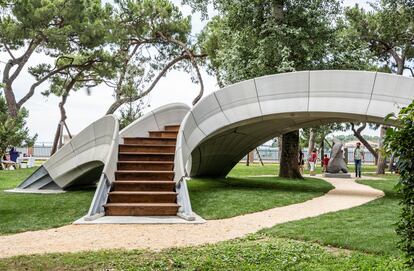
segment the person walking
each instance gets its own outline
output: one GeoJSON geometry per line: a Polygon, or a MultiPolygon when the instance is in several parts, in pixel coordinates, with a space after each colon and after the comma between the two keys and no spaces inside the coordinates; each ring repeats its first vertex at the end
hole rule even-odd
{"type": "Polygon", "coordinates": [[[355,171],[355,177],[358,178],[356,179],[361,178],[362,164],[363,159],[364,161],[364,153],[361,147],[361,143],[359,142],[357,142],[356,147],[354,151],[354,155],[355,171]]]}
{"type": "Polygon", "coordinates": [[[327,154],[324,154],[324,157],[322,161],[323,167],[323,168],[322,172],[326,173],[327,171],[328,166],[330,159],[327,154]]]}
{"type": "Polygon", "coordinates": [[[317,163],[318,157],[316,148],[315,148],[310,155],[308,160],[310,168],[310,176],[314,176],[316,175],[315,172],[315,167],[317,163]]]}

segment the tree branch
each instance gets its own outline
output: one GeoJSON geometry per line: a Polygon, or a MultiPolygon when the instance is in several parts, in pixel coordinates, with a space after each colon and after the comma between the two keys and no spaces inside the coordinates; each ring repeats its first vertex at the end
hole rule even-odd
{"type": "Polygon", "coordinates": [[[412,68],[405,66],[404,69],[406,69],[410,71],[412,76],[413,78],[414,76],[414,70],[412,68]]]}
{"type": "Polygon", "coordinates": [[[193,101],[192,104],[195,105],[202,97],[204,93],[204,86],[203,79],[201,75],[200,71],[195,59],[194,55],[188,48],[186,44],[170,36],[165,36],[162,32],[158,32],[158,36],[159,35],[166,40],[171,42],[177,45],[183,49],[188,55],[194,68],[196,71],[197,75],[200,85],[200,89],[199,93],[193,101]]]}
{"type": "Polygon", "coordinates": [[[366,125],[366,123],[364,123],[362,127],[361,127],[356,130],[355,127],[354,123],[350,123],[352,131],[353,131],[355,137],[357,137],[360,142],[368,149],[375,158],[376,159],[378,159],[378,154],[374,149],[368,142],[361,134],[361,132],[365,129],[366,125]]]}
{"type": "Polygon", "coordinates": [[[89,60],[84,63],[75,65],[71,64],[63,66],[57,69],[50,72],[42,78],[40,79],[31,86],[27,94],[21,98],[17,104],[18,108],[20,109],[24,103],[28,101],[34,94],[36,88],[43,83],[49,79],[53,76],[69,68],[80,68],[87,67],[91,65],[96,61],[94,60],[89,60]]]}
{"type": "Polygon", "coordinates": [[[108,109],[106,114],[112,114],[121,106],[125,103],[128,102],[133,102],[140,99],[145,96],[149,94],[153,89],[161,78],[167,73],[167,71],[177,63],[185,59],[187,59],[190,57],[186,55],[182,55],[178,57],[177,57],[167,64],[160,72],[148,88],[143,92],[136,96],[130,97],[118,98],[108,109]]]}
{"type": "Polygon", "coordinates": [[[4,46],[6,50],[12,59],[12,60],[16,60],[16,59],[7,45],[7,44],[4,43],[4,46]]]}

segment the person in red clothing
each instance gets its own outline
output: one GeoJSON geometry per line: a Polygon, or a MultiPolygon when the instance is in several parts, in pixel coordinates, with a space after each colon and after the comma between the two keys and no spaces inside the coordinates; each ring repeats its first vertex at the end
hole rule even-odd
{"type": "Polygon", "coordinates": [[[315,176],[315,167],[317,163],[318,157],[316,148],[315,150],[314,148],[308,159],[308,161],[310,168],[310,176],[315,176]]]}
{"type": "Polygon", "coordinates": [[[323,172],[327,172],[327,170],[328,164],[330,159],[327,154],[325,154],[322,162],[323,164],[323,172]]]}

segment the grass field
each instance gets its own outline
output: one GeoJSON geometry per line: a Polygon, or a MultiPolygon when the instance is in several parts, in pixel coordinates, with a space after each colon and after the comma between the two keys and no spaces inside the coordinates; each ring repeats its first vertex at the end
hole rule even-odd
{"type": "Polygon", "coordinates": [[[289,180],[276,177],[241,178],[205,179],[199,179],[189,180],[188,185],[193,211],[206,219],[217,219],[231,217],[264,210],[280,206],[283,206],[305,201],[324,194],[333,188],[330,184],[322,180],[317,179],[289,180]]]}
{"type": "Polygon", "coordinates": [[[299,271],[332,270],[344,271],[355,270],[392,270],[396,271],[405,270],[402,260],[394,257],[366,254],[358,252],[350,253],[332,253],[324,248],[314,244],[270,237],[265,237],[255,234],[246,238],[205,246],[176,249],[169,249],[158,252],[153,252],[145,250],[111,250],[92,252],[23,256],[4,259],[0,259],[0,270],[201,270],[294,270],[299,271]]]}
{"type": "Polygon", "coordinates": [[[395,255],[399,255],[400,251],[397,247],[398,238],[395,232],[395,228],[394,224],[398,219],[400,209],[399,204],[400,197],[394,189],[397,179],[394,175],[383,180],[361,180],[360,183],[369,185],[385,192],[385,197],[376,200],[361,206],[346,210],[327,214],[316,217],[278,225],[270,229],[262,230],[266,235],[274,237],[283,237],[316,242],[321,244],[373,253],[395,255]]]}
{"type": "MultiPolygon", "coordinates": [[[[396,246],[397,237],[395,236],[393,223],[397,220],[399,195],[393,190],[396,179],[393,175],[384,180],[360,182],[385,191],[385,197],[359,207],[304,220],[283,224],[243,238],[219,243],[213,245],[175,249],[168,249],[157,252],[145,250],[107,250],[103,251],[25,256],[0,259],[0,270],[267,270],[370,270],[406,270],[396,246]],[[350,249],[353,251],[344,251],[332,247],[340,247],[350,249]],[[318,244],[334,246],[327,248],[318,244]]],[[[246,167],[239,164],[231,173],[229,179],[217,180],[208,183],[204,180],[197,180],[190,184],[190,191],[201,196],[192,196],[193,206],[206,204],[202,199],[198,204],[196,200],[214,196],[220,200],[209,204],[222,203],[226,200],[238,200],[217,191],[210,194],[210,190],[218,189],[231,191],[241,189],[240,195],[250,200],[260,199],[260,188],[276,193],[280,190],[288,194],[306,192],[307,181],[292,181],[296,185],[288,184],[275,177],[249,178],[245,176],[275,175],[275,165],[246,167]],[[259,191],[254,190],[260,185],[259,191]]],[[[0,172],[0,183],[4,186],[11,186],[30,172],[14,171],[10,172],[0,172]],[[3,175],[17,172],[20,176],[3,175]]],[[[0,193],[0,212],[2,212],[4,194],[0,193]]],[[[239,202],[245,205],[248,200],[239,202]]],[[[207,209],[206,213],[215,214],[207,209]]],[[[315,189],[314,185],[309,189],[315,189]]]]}
{"type": "MultiPolygon", "coordinates": [[[[230,174],[235,177],[211,180],[196,179],[189,182],[190,195],[194,211],[206,219],[215,219],[235,216],[304,201],[323,194],[330,190],[332,186],[324,181],[312,179],[298,180],[285,180],[275,177],[248,178],[244,176],[259,175],[265,175],[269,172],[275,170],[274,165],[268,165],[264,167],[254,166],[247,168],[239,164],[230,174]]],[[[0,234],[6,234],[57,227],[71,223],[86,214],[93,196],[94,189],[67,192],[63,194],[46,195],[6,193],[2,190],[14,188],[35,169],[21,169],[13,171],[0,171],[0,234]]]]}
{"type": "Polygon", "coordinates": [[[29,194],[7,193],[2,190],[14,188],[36,169],[20,169],[12,171],[0,171],[0,234],[7,234],[20,232],[30,230],[36,230],[56,227],[69,224],[86,214],[93,196],[94,190],[74,191],[67,192],[63,194],[40,194],[29,194]]]}

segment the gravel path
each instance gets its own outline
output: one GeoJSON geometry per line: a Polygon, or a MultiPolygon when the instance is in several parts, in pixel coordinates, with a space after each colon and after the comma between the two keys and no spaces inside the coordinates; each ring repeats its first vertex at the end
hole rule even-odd
{"type": "Polygon", "coordinates": [[[26,232],[12,235],[0,236],[0,258],[21,255],[58,252],[76,252],[80,251],[118,248],[131,249],[143,248],[157,250],[166,248],[198,245],[217,242],[237,238],[277,224],[312,217],[331,212],[342,210],[361,205],[384,195],[382,191],[374,189],[368,186],[359,184],[352,179],[322,178],[336,187],[325,195],[300,203],[236,217],[218,220],[210,220],[204,224],[144,225],[69,225],[58,228],[45,230],[26,232]]]}

